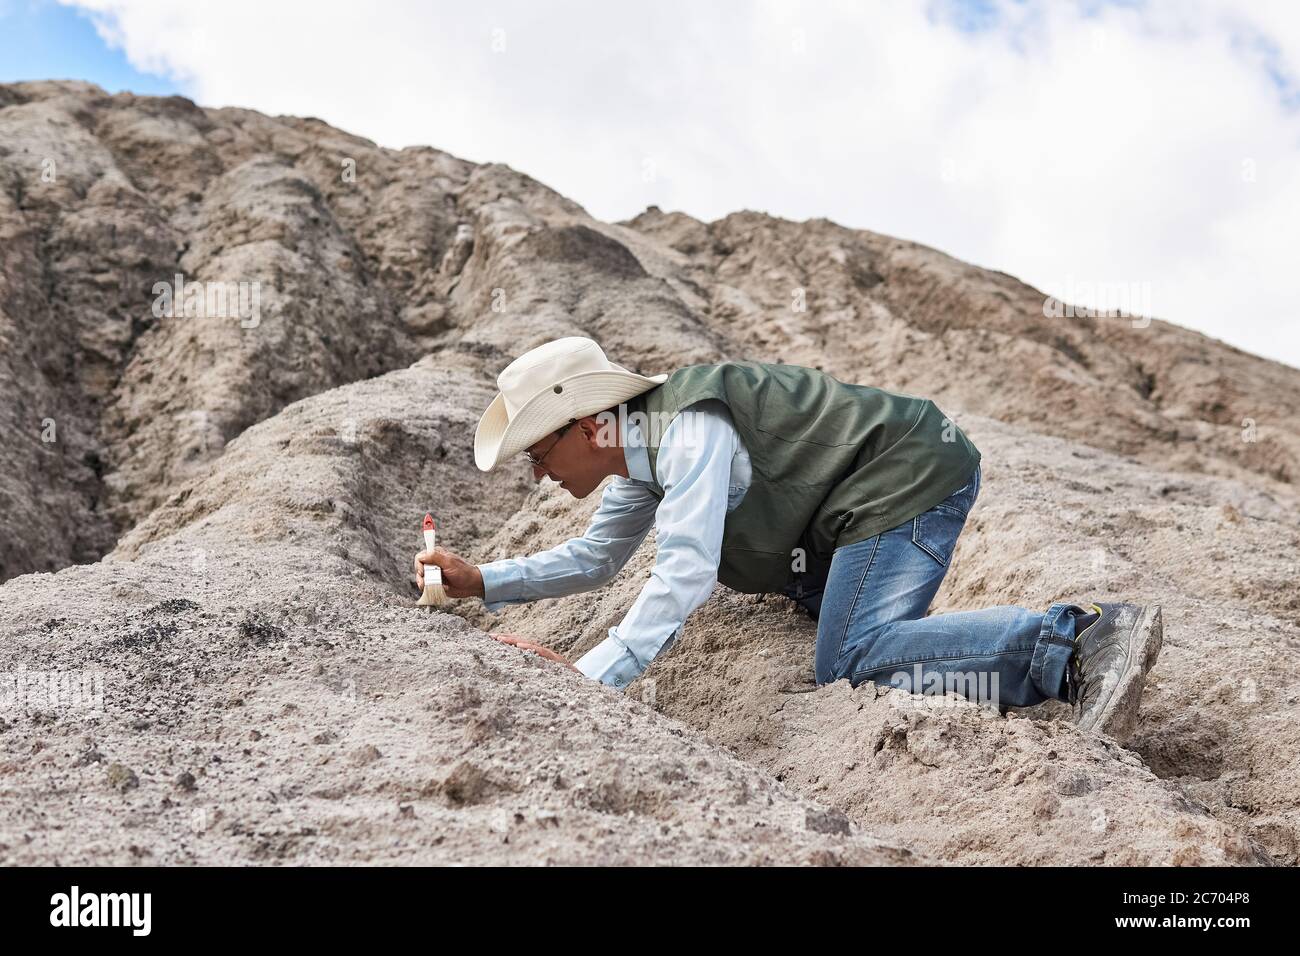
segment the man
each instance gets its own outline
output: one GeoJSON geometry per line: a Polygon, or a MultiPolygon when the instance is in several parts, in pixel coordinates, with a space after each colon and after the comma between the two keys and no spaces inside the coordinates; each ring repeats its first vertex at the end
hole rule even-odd
{"type": "Polygon", "coordinates": [[[799,602],[817,622],[815,676],[818,683],[871,680],[917,692],[955,691],[1006,708],[1059,699],[1075,706],[1079,725],[1125,740],[1134,728],[1142,685],[1162,646],[1160,608],[1124,604],[1054,604],[1044,612],[1009,606],[926,617],[981,483],[980,452],[929,400],[841,382],[812,368],[743,362],[693,366],[646,378],[611,362],[591,339],[570,336],[533,349],[507,366],[498,377],[499,393],[481,418],[475,438],[476,465],[485,472],[522,453],[539,481],[545,475],[581,499],[612,475],[586,533],[537,555],[474,565],[441,548],[416,555],[415,572],[422,589],[424,564],[437,564],[450,597],[482,597],[488,608],[587,591],[610,582],[654,526],[658,551],[653,572],[622,622],[575,664],[539,644],[506,635],[499,638],[617,688],[624,688],[680,636],[685,621],[710,595],[717,580],[744,593],[780,592],[799,602]]]}

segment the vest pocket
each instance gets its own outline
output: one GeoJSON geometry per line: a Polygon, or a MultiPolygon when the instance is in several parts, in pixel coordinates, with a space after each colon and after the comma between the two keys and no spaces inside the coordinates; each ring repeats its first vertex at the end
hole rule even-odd
{"type": "Polygon", "coordinates": [[[730,588],[743,593],[778,593],[793,579],[792,565],[797,557],[792,553],[778,553],[723,546],[719,568],[719,582],[730,588]]]}
{"type": "Polygon", "coordinates": [[[942,566],[947,567],[953,553],[957,539],[964,525],[965,517],[945,508],[937,507],[914,517],[912,541],[942,566]]]}

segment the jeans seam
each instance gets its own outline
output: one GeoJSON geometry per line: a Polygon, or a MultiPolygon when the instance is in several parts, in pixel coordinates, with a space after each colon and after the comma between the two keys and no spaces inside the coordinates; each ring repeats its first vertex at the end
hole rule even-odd
{"type": "Polygon", "coordinates": [[[845,615],[843,630],[837,644],[835,659],[831,664],[833,672],[838,670],[838,664],[843,657],[845,641],[866,581],[874,564],[880,546],[880,538],[878,534],[874,540],[871,556],[868,560],[858,584],[853,601],[845,615]]]}

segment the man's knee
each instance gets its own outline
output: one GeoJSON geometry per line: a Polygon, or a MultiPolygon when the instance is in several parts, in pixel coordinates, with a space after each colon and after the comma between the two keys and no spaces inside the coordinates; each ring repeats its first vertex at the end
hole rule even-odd
{"type": "Polygon", "coordinates": [[[867,679],[866,672],[870,671],[873,647],[879,636],[892,622],[879,622],[868,627],[859,629],[848,639],[833,648],[820,637],[815,654],[815,676],[817,684],[826,684],[848,678],[854,688],[867,679]]]}
{"type": "Polygon", "coordinates": [[[848,679],[852,686],[856,687],[868,678],[855,665],[855,655],[843,655],[837,660],[824,660],[819,657],[815,662],[815,678],[818,685],[833,683],[839,680],[848,679]]]}

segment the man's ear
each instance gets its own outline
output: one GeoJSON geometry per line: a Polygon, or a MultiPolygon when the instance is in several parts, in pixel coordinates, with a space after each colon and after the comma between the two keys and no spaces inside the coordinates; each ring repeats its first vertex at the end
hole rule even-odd
{"type": "Polygon", "coordinates": [[[595,416],[588,416],[579,420],[576,426],[582,434],[584,443],[592,450],[602,449],[618,444],[618,435],[616,429],[611,427],[610,423],[600,420],[595,416]]]}

